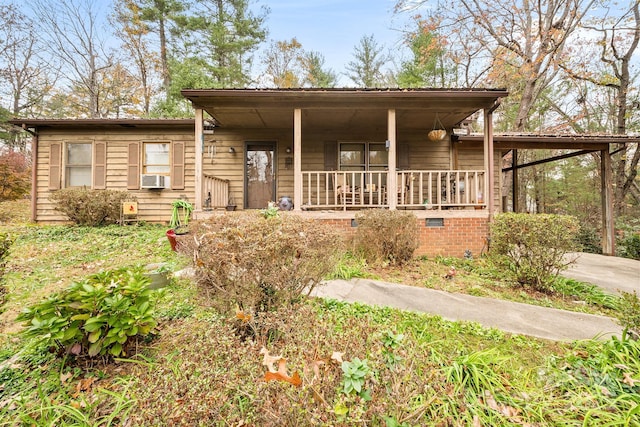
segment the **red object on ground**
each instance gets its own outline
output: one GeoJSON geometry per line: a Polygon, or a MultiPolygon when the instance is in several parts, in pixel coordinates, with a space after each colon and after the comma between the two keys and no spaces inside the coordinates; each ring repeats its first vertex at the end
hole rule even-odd
{"type": "Polygon", "coordinates": [[[173,229],[171,229],[166,232],[166,235],[168,239],[171,246],[172,251],[174,251],[175,253],[177,246],[177,242],[176,235],[173,229]]]}

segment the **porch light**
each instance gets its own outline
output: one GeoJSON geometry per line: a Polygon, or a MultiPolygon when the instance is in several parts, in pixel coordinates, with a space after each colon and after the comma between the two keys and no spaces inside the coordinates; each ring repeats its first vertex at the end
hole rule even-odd
{"type": "Polygon", "coordinates": [[[236,153],[234,152],[236,152],[234,147],[229,147],[229,153],[234,154],[236,153]]]}
{"type": "Polygon", "coordinates": [[[292,151],[291,147],[286,147],[286,148],[285,150],[287,154],[290,154],[292,151]]]}

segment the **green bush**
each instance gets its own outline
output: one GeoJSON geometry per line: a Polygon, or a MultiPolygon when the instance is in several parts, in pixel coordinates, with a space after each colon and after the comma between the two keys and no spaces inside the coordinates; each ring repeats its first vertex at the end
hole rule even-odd
{"type": "Polygon", "coordinates": [[[3,278],[9,253],[10,248],[13,243],[13,240],[10,235],[0,232],[0,307],[4,304],[6,297],[6,289],[4,286],[4,280],[3,278]]]}
{"type": "Polygon", "coordinates": [[[73,222],[78,225],[96,226],[117,223],[120,219],[120,215],[123,201],[134,201],[136,198],[126,191],[112,190],[94,190],[83,188],[69,188],[59,190],[55,192],[50,196],[50,200],[55,204],[55,209],[64,214],[73,222]]]}
{"type": "Polygon", "coordinates": [[[581,247],[581,251],[589,253],[602,254],[602,244],[600,236],[597,229],[587,224],[581,224],[578,231],[577,236],[577,242],[581,247]]]}
{"type": "Polygon", "coordinates": [[[191,226],[190,238],[181,240],[180,250],[195,259],[196,281],[213,296],[212,303],[221,311],[228,312],[237,307],[247,313],[268,311],[297,300],[303,292],[309,291],[333,269],[340,246],[339,235],[326,225],[292,214],[288,214],[266,217],[259,212],[242,212],[221,214],[202,222],[194,222],[191,226]]]}
{"type": "Polygon", "coordinates": [[[632,258],[630,259],[640,260],[640,233],[635,233],[629,235],[621,240],[619,244],[621,247],[621,255],[626,258],[632,258]]]}
{"type": "Polygon", "coordinates": [[[85,355],[91,357],[107,355],[120,356],[128,353],[128,346],[136,337],[148,335],[156,325],[153,308],[150,299],[149,280],[140,269],[122,269],[97,273],[73,284],[65,290],[50,297],[45,301],[27,308],[18,316],[18,320],[26,323],[25,336],[35,338],[50,346],[56,347],[76,356],[85,355]]]}
{"type": "Polygon", "coordinates": [[[511,213],[503,213],[496,216],[490,227],[491,238],[490,259],[495,266],[506,272],[521,285],[529,285],[538,291],[548,292],[552,291],[552,285],[559,272],[566,268],[574,260],[569,260],[564,256],[569,252],[577,250],[576,237],[579,227],[577,220],[573,217],[561,215],[539,214],[535,215],[511,213]]]}
{"type": "Polygon", "coordinates": [[[356,216],[357,227],[354,242],[357,251],[361,252],[369,262],[380,262],[401,265],[412,259],[415,251],[419,247],[417,218],[410,212],[404,211],[394,211],[379,209],[359,211],[356,216]]]}
{"type": "Polygon", "coordinates": [[[621,300],[616,315],[619,324],[635,335],[636,339],[640,338],[640,300],[635,291],[633,293],[621,292],[621,300]]]}

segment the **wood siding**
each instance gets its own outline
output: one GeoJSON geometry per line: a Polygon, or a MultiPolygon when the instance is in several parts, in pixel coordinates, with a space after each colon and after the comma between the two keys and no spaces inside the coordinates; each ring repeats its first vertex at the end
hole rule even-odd
{"type": "Polygon", "coordinates": [[[113,190],[127,190],[138,199],[139,219],[151,222],[169,222],[171,211],[171,203],[181,197],[193,202],[195,193],[194,184],[194,160],[195,154],[193,128],[182,127],[178,129],[164,129],[160,132],[131,128],[125,128],[109,131],[42,130],[39,134],[39,144],[37,156],[36,184],[36,221],[45,223],[66,221],[66,217],[55,210],[49,199],[53,187],[59,184],[64,160],[62,154],[66,143],[92,140],[94,144],[94,155],[93,164],[94,184],[97,189],[102,188],[113,190]],[[182,189],[147,190],[139,188],[140,163],[139,148],[137,148],[138,158],[133,160],[130,155],[143,141],[168,141],[174,144],[183,144],[185,149],[184,162],[184,185],[182,189]],[[97,176],[103,173],[100,167],[104,167],[104,187],[97,176]],[[105,158],[101,158],[104,151],[105,158]]]}
{"type": "MultiPolygon", "coordinates": [[[[60,176],[63,165],[64,144],[68,142],[93,140],[94,148],[99,144],[104,144],[106,157],[105,170],[105,189],[127,190],[138,198],[140,219],[152,222],[167,222],[170,217],[172,201],[183,197],[193,203],[195,199],[195,146],[193,128],[182,127],[177,129],[149,130],[126,128],[108,131],[41,130],[39,137],[39,147],[37,156],[37,220],[41,222],[66,221],[65,217],[57,212],[49,199],[51,192],[50,186],[60,182],[50,177],[60,176]],[[172,165],[172,175],[184,169],[184,182],[178,182],[172,177],[171,189],[151,190],[139,188],[142,142],[167,141],[172,143],[173,157],[178,162],[172,165]],[[181,160],[174,150],[179,150],[182,144],[185,157],[181,160]]],[[[243,208],[245,186],[244,179],[246,143],[274,142],[276,146],[276,199],[283,196],[293,197],[293,129],[245,129],[238,131],[216,128],[215,134],[205,134],[203,160],[203,173],[230,181],[229,192],[239,209],[243,208]],[[292,152],[287,154],[287,148],[291,148],[292,152]]],[[[426,170],[471,169],[483,169],[483,152],[480,144],[451,147],[448,141],[430,142],[422,132],[399,130],[397,141],[402,147],[398,154],[400,164],[406,169],[426,170]]],[[[305,131],[303,122],[302,143],[302,171],[322,171],[327,164],[338,164],[326,159],[327,153],[338,152],[327,149],[326,141],[345,142],[385,142],[387,130],[359,131],[351,132],[347,130],[305,131]]],[[[495,181],[496,206],[499,206],[500,178],[498,172],[495,181]]],[[[99,159],[94,157],[94,174],[101,173],[99,159]]],[[[496,171],[500,170],[500,156],[496,155],[496,171]]]]}

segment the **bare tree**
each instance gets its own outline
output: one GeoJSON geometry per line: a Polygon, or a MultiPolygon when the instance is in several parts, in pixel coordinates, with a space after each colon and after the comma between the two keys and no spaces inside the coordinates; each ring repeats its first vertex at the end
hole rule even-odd
{"type": "Polygon", "coordinates": [[[86,114],[91,117],[99,117],[99,74],[113,64],[112,55],[108,53],[105,47],[105,42],[102,38],[105,34],[100,27],[100,16],[104,14],[100,7],[101,3],[90,0],[58,0],[54,7],[47,0],[32,0],[37,17],[44,27],[39,34],[46,34],[51,52],[59,61],[69,80],[80,85],[86,89],[86,114]]]}
{"type": "MultiPolygon", "coordinates": [[[[513,121],[513,130],[520,131],[527,130],[529,115],[543,90],[548,87],[558,73],[557,62],[571,36],[595,0],[487,0],[461,0],[457,2],[441,3],[437,5],[442,18],[441,25],[445,34],[447,29],[457,28],[462,36],[473,38],[488,52],[493,60],[493,70],[502,72],[512,70],[508,81],[515,84],[508,89],[518,98],[518,105],[513,121]]],[[[418,5],[435,4],[433,0],[398,0],[396,6],[397,10],[405,10],[408,5],[418,5]]]]}
{"type": "MultiPolygon", "coordinates": [[[[638,101],[630,103],[628,98],[632,88],[634,77],[631,72],[631,65],[640,40],[640,0],[631,0],[626,8],[617,7],[613,11],[608,3],[604,3],[604,9],[602,14],[583,24],[584,28],[592,34],[598,34],[598,43],[588,41],[579,45],[583,53],[595,49],[599,50],[599,54],[589,55],[568,55],[560,65],[570,78],[613,92],[614,100],[611,104],[611,120],[613,129],[602,129],[617,134],[625,134],[627,130],[627,121],[634,111],[638,112],[638,101]],[[588,57],[598,57],[599,61],[576,59],[588,57]]],[[[626,194],[632,194],[640,203],[640,194],[632,190],[637,176],[640,159],[640,151],[630,146],[620,146],[620,155],[614,160],[615,192],[615,206],[618,214],[624,211],[626,194]]]]}
{"type": "Polygon", "coordinates": [[[143,111],[146,116],[150,116],[151,99],[158,91],[153,82],[161,63],[159,55],[151,49],[148,37],[151,31],[147,23],[142,20],[142,12],[133,0],[123,0],[115,5],[114,13],[112,18],[114,22],[117,36],[121,39],[123,47],[128,54],[129,59],[134,62],[137,73],[137,78],[142,89],[143,103],[143,111]]]}
{"type": "MultiPolygon", "coordinates": [[[[31,116],[39,109],[40,105],[50,90],[55,80],[55,70],[48,64],[38,54],[42,49],[34,29],[35,24],[13,5],[0,5],[0,40],[2,44],[0,48],[0,93],[8,100],[7,109],[12,116],[31,116]]],[[[9,132],[5,142],[10,146],[24,151],[26,147],[26,140],[11,126],[1,126],[9,132]]]]}

